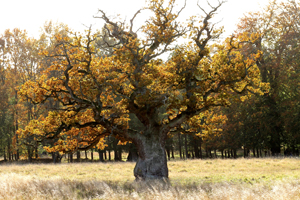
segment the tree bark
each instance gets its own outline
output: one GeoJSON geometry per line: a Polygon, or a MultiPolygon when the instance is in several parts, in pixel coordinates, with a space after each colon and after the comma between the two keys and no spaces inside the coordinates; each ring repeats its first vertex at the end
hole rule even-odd
{"type": "Polygon", "coordinates": [[[260,153],[260,157],[263,157],[262,153],[262,149],[261,148],[259,149],[260,153]]]}
{"type": "Polygon", "coordinates": [[[235,149],[233,149],[234,157],[236,160],[237,156],[237,150],[235,149]]]}
{"type": "Polygon", "coordinates": [[[81,153],[78,149],[77,154],[77,161],[80,162],[81,160],[81,154],[79,153],[81,153]]]}
{"type": "Polygon", "coordinates": [[[165,148],[165,142],[166,138],[162,136],[164,134],[159,134],[159,131],[155,130],[151,132],[151,129],[149,132],[142,135],[137,136],[134,140],[134,144],[136,145],[138,150],[139,156],[138,160],[134,169],[134,175],[137,180],[154,179],[159,179],[168,178],[168,173],[167,160],[165,148]]]}
{"type": "Polygon", "coordinates": [[[38,145],[36,145],[35,148],[35,159],[38,159],[39,155],[38,157],[38,145]]]}
{"type": "Polygon", "coordinates": [[[103,155],[103,151],[99,149],[98,148],[99,160],[100,162],[104,162],[103,155]]]}
{"type": "Polygon", "coordinates": [[[3,149],[4,161],[7,161],[5,148],[7,147],[4,147],[3,149]]]}
{"type": "Polygon", "coordinates": [[[27,147],[28,156],[28,160],[31,164],[32,162],[32,152],[30,147],[27,147]]]}
{"type": "Polygon", "coordinates": [[[127,157],[127,161],[130,162],[136,162],[138,159],[138,155],[137,151],[129,151],[129,153],[127,157]]]}
{"type": "Polygon", "coordinates": [[[202,142],[200,138],[199,140],[199,154],[201,160],[202,158],[202,142]]]}
{"type": "Polygon", "coordinates": [[[178,143],[179,151],[180,159],[182,159],[182,155],[181,152],[182,154],[181,147],[181,134],[182,133],[178,132],[178,143]]]}
{"type": "Polygon", "coordinates": [[[59,155],[59,152],[54,152],[50,153],[52,154],[52,159],[54,164],[62,162],[61,161],[62,156],[59,155]]]}
{"type": "Polygon", "coordinates": [[[172,145],[171,150],[172,159],[176,158],[174,156],[174,149],[172,145]]]}
{"type": "Polygon", "coordinates": [[[184,143],[185,149],[185,158],[188,159],[189,157],[188,153],[187,140],[187,134],[183,135],[186,137],[184,137],[185,141],[185,145],[184,143]]]}
{"type": "Polygon", "coordinates": [[[73,163],[73,153],[69,153],[70,163],[73,163]]]}
{"type": "Polygon", "coordinates": [[[111,160],[111,152],[109,148],[108,153],[108,158],[110,162],[111,160]]]}
{"type": "Polygon", "coordinates": [[[119,159],[119,161],[123,161],[122,158],[122,149],[123,148],[119,147],[118,155],[119,159]]]}
{"type": "Polygon", "coordinates": [[[200,157],[199,153],[198,144],[198,140],[195,138],[193,138],[193,142],[194,146],[195,157],[198,158],[200,157]]]}
{"type": "Polygon", "coordinates": [[[107,155],[106,150],[103,151],[104,157],[104,159],[107,160],[107,155]]]}
{"type": "Polygon", "coordinates": [[[166,148],[167,156],[169,161],[170,161],[170,157],[171,157],[170,153],[170,149],[168,148],[166,148]]]}
{"type": "Polygon", "coordinates": [[[131,143],[130,145],[129,143],[129,150],[127,158],[127,161],[132,162],[136,162],[138,159],[138,154],[137,149],[135,145],[131,143]]]}

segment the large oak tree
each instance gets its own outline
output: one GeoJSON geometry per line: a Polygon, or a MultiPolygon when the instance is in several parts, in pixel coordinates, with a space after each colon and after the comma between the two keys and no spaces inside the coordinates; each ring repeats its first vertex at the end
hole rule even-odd
{"type": "Polygon", "coordinates": [[[261,53],[250,54],[246,57],[238,51],[244,38],[230,38],[222,45],[213,45],[223,29],[217,29],[211,21],[214,15],[223,2],[218,2],[218,6],[211,6],[211,11],[207,12],[198,4],[199,10],[204,13],[204,17],[191,17],[186,25],[180,22],[178,17],[185,7],[177,8],[174,0],[166,2],[162,0],[150,0],[147,7],[136,12],[128,24],[122,21],[114,21],[107,16],[104,11],[99,10],[99,18],[105,21],[103,34],[92,33],[91,29],[87,30],[85,34],[54,35],[56,47],[54,52],[42,52],[47,56],[52,58],[52,64],[37,81],[29,81],[24,84],[20,92],[24,99],[29,99],[36,104],[41,104],[51,99],[60,102],[60,109],[49,112],[48,117],[32,120],[26,128],[18,133],[25,135],[35,134],[36,138],[56,139],[56,145],[47,150],[54,151],[68,152],[78,149],[87,149],[96,145],[103,146],[103,138],[107,136],[114,136],[124,142],[129,141],[135,144],[138,150],[139,157],[134,170],[134,174],[137,179],[160,178],[168,178],[167,162],[165,150],[165,142],[170,132],[181,131],[189,120],[194,121],[195,117],[201,116],[212,107],[228,105],[233,94],[261,93],[261,89],[264,85],[260,81],[260,72],[255,62],[261,53]],[[134,29],[134,19],[144,10],[150,10],[152,14],[138,30],[134,29]],[[99,56],[99,52],[107,48],[113,49],[111,54],[104,56],[99,56]],[[172,52],[169,61],[163,61],[160,56],[172,52]],[[57,71],[59,77],[49,77],[50,71],[57,71]],[[181,46],[178,41],[186,41],[181,46]]]}

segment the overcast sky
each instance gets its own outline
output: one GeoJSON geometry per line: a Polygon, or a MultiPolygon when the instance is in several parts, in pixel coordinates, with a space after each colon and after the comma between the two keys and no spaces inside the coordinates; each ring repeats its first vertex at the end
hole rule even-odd
{"type": "MultiPolygon", "coordinates": [[[[46,20],[51,20],[54,22],[62,22],[69,25],[70,28],[76,31],[82,31],[85,29],[84,25],[93,25],[95,29],[101,27],[100,19],[94,19],[93,16],[97,15],[98,9],[104,10],[109,16],[113,16],[119,13],[122,16],[126,16],[129,20],[137,10],[145,5],[145,0],[0,0],[0,36],[7,29],[11,29],[15,28],[26,29],[30,36],[38,37],[40,29],[46,20]]],[[[244,13],[251,11],[256,11],[268,3],[269,0],[230,0],[221,7],[217,18],[223,20],[219,24],[224,26],[226,31],[226,35],[232,33],[239,18],[243,16],[244,13]]],[[[194,15],[201,13],[199,9],[196,5],[197,0],[187,0],[187,6],[183,16],[194,15]]],[[[199,0],[199,4],[204,6],[207,5],[206,0],[199,0]]],[[[217,0],[208,0],[212,5],[216,5],[217,0]]],[[[183,3],[183,0],[177,0],[179,5],[183,3]]],[[[140,17],[136,23],[142,23],[142,22],[140,17]]]]}

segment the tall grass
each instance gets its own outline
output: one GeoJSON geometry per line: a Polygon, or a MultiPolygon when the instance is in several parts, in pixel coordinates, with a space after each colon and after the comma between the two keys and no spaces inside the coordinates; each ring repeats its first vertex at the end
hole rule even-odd
{"type": "Polygon", "coordinates": [[[203,183],[195,185],[173,185],[168,183],[158,182],[129,182],[121,184],[114,182],[106,182],[94,180],[85,181],[75,180],[69,180],[60,178],[42,179],[33,176],[13,174],[4,174],[0,175],[0,199],[5,199],[9,200],[14,199],[35,199],[39,200],[46,199],[150,199],[148,200],[157,199],[219,199],[272,199],[277,200],[300,199],[300,181],[296,180],[283,180],[272,183],[263,182],[254,184],[240,183],[241,184],[227,182],[217,183],[203,183]]]}
{"type": "Polygon", "coordinates": [[[56,165],[52,164],[0,165],[0,199],[277,199],[300,199],[300,172],[299,168],[300,160],[296,158],[284,159],[248,159],[226,160],[199,160],[177,161],[169,162],[170,176],[170,182],[157,181],[151,182],[135,182],[132,171],[135,163],[106,163],[60,164],[56,165]]]}

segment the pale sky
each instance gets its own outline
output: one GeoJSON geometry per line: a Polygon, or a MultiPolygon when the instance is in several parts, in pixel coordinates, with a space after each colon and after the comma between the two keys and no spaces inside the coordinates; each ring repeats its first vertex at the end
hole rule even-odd
{"type": "MultiPolygon", "coordinates": [[[[18,28],[27,30],[29,36],[38,37],[40,29],[43,25],[45,21],[50,20],[54,22],[62,22],[68,25],[72,29],[76,31],[82,31],[85,29],[84,25],[93,25],[94,29],[101,28],[101,20],[92,18],[97,15],[98,9],[104,10],[109,16],[113,16],[119,13],[122,16],[126,16],[129,20],[137,10],[145,5],[145,0],[46,0],[0,0],[0,35],[4,33],[4,30],[9,29],[18,28]]],[[[243,16],[244,13],[251,11],[256,11],[268,3],[269,0],[230,0],[221,7],[217,17],[222,20],[219,24],[224,26],[226,31],[225,35],[229,35],[234,30],[239,18],[243,16]]],[[[182,17],[202,13],[196,5],[197,0],[187,0],[187,7],[182,17]]],[[[206,0],[199,0],[199,4],[204,6],[207,5],[206,0]]],[[[213,5],[217,5],[217,0],[208,0],[213,5]]],[[[183,4],[183,0],[177,0],[179,5],[183,4]]],[[[142,23],[139,17],[137,23],[142,23]]]]}

